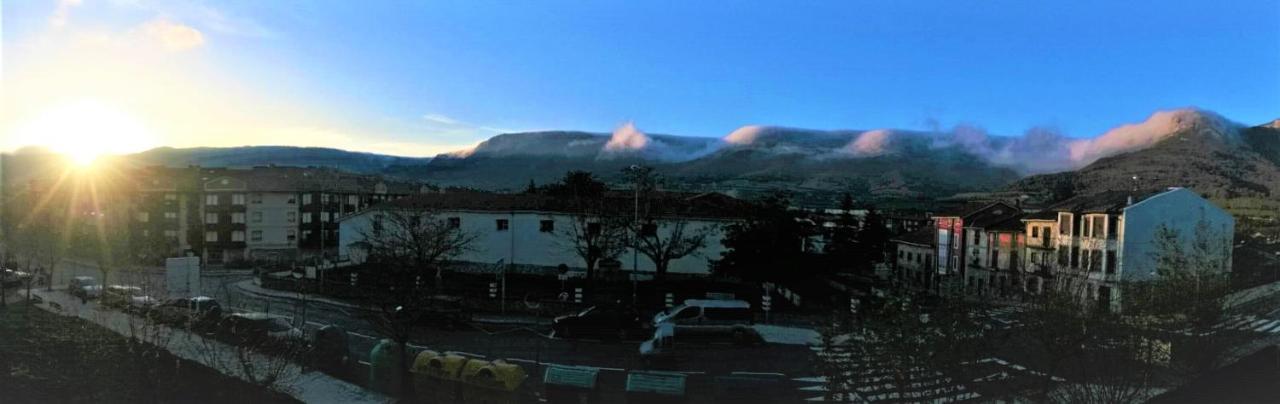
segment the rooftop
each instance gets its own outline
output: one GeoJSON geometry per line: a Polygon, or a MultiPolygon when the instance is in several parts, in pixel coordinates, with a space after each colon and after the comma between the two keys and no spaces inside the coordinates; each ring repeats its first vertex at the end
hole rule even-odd
{"type": "MultiPolygon", "coordinates": [[[[511,212],[516,211],[528,211],[558,213],[574,213],[582,211],[582,204],[571,197],[559,197],[542,194],[520,193],[501,193],[477,191],[449,191],[414,195],[376,205],[373,209],[386,209],[390,208],[511,212]]],[[[750,207],[751,203],[718,193],[654,192],[639,198],[640,210],[654,216],[702,217],[707,218],[740,218],[750,207]]],[[[588,201],[592,207],[631,215],[635,206],[635,196],[632,192],[612,191],[588,201]]]]}

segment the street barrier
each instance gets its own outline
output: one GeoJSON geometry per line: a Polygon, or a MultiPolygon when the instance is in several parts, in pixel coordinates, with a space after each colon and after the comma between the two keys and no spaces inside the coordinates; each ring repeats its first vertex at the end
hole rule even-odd
{"type": "Polygon", "coordinates": [[[574,366],[550,365],[545,368],[543,380],[545,394],[544,398],[551,404],[587,404],[600,402],[597,388],[599,376],[599,369],[586,367],[574,366]]]}

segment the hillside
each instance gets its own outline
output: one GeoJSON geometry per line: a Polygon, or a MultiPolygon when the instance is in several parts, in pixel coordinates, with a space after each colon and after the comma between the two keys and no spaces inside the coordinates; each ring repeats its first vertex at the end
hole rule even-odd
{"type": "Polygon", "coordinates": [[[1203,119],[1180,128],[1159,142],[1147,148],[1100,159],[1079,170],[1052,174],[1027,177],[1011,185],[1008,189],[1043,193],[1053,200],[1071,195],[1092,194],[1110,190],[1153,189],[1174,186],[1188,187],[1203,195],[1220,200],[1228,200],[1245,198],[1271,200],[1280,199],[1280,130],[1273,124],[1250,127],[1220,127],[1203,119]]]}
{"type": "Polygon", "coordinates": [[[404,166],[425,165],[431,159],[402,157],[356,152],[326,148],[278,146],[245,146],[224,148],[180,148],[162,147],[149,150],[129,156],[131,160],[142,165],[159,165],[175,167],[194,165],[217,167],[247,167],[272,165],[305,167],[310,166],[326,166],[352,172],[368,174],[378,174],[393,166],[404,166]]]}

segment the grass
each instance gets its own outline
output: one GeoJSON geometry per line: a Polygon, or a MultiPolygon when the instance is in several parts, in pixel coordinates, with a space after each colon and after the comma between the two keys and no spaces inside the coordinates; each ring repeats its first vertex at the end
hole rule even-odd
{"type": "Polygon", "coordinates": [[[178,402],[185,403],[297,403],[292,398],[221,374],[207,367],[173,356],[167,352],[131,344],[128,339],[82,319],[61,316],[21,303],[12,303],[0,309],[0,403],[118,403],[178,402]]]}

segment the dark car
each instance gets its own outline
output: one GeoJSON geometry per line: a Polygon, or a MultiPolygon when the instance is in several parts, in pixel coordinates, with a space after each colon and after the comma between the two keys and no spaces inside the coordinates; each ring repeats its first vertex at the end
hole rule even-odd
{"type": "Polygon", "coordinates": [[[223,311],[221,305],[213,298],[202,296],[195,297],[170,299],[161,304],[153,310],[152,316],[158,321],[169,324],[198,326],[211,325],[221,319],[223,311]]]}
{"type": "Polygon", "coordinates": [[[304,333],[292,325],[289,318],[285,316],[258,312],[251,312],[247,313],[235,313],[225,317],[219,324],[219,332],[232,339],[233,343],[241,345],[253,345],[268,348],[279,348],[298,343],[306,343],[304,333]]]}
{"type": "Polygon", "coordinates": [[[424,325],[449,328],[458,328],[466,326],[471,320],[470,316],[463,306],[461,297],[448,295],[433,295],[425,298],[419,307],[418,317],[424,325]]]}
{"type": "Polygon", "coordinates": [[[615,339],[625,339],[632,336],[643,335],[647,332],[648,325],[636,310],[620,307],[592,306],[580,312],[555,318],[552,325],[555,337],[568,338],[593,337],[615,339]]]}

